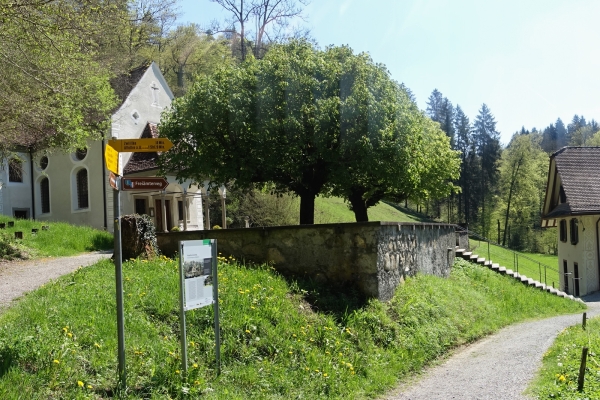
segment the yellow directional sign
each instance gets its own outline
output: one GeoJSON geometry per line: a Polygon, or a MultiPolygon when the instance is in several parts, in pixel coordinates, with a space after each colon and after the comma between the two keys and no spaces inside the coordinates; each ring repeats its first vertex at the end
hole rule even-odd
{"type": "Polygon", "coordinates": [[[168,151],[173,145],[169,139],[163,138],[145,138],[141,139],[125,139],[109,140],[108,144],[118,152],[161,152],[168,151]]]}
{"type": "Polygon", "coordinates": [[[105,147],[105,163],[107,169],[115,174],[119,175],[119,154],[110,144],[105,147]]]}

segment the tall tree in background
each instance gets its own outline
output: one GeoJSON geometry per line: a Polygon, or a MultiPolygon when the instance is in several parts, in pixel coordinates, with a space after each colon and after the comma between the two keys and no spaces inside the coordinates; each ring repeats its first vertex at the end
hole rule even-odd
{"type": "Polygon", "coordinates": [[[498,217],[502,217],[504,226],[501,243],[515,249],[534,251],[544,251],[536,243],[541,235],[539,231],[539,223],[547,176],[548,156],[541,147],[542,135],[538,133],[524,134],[515,133],[512,138],[507,148],[503,151],[499,166],[500,175],[499,186],[499,201],[497,207],[498,217]]]}
{"type": "Polygon", "coordinates": [[[491,201],[491,194],[497,182],[498,176],[498,161],[501,154],[500,135],[496,128],[496,122],[491,112],[485,103],[483,104],[474,123],[474,139],[478,155],[481,163],[480,176],[480,199],[482,232],[487,235],[489,228],[489,223],[485,223],[487,218],[488,220],[490,208],[486,214],[486,201],[491,201]]]}
{"type": "Polygon", "coordinates": [[[160,67],[168,83],[173,89],[175,96],[183,95],[195,74],[210,74],[223,64],[231,61],[230,50],[227,42],[223,39],[216,39],[202,32],[198,26],[194,24],[179,26],[170,32],[160,67]]]}
{"type": "Polygon", "coordinates": [[[449,99],[445,97],[436,88],[434,90],[428,99],[426,113],[432,120],[439,123],[440,127],[450,139],[453,146],[454,144],[454,113],[455,111],[453,106],[449,99]]]}
{"type": "MultiPolygon", "coordinates": [[[[280,30],[287,27],[291,20],[302,17],[303,6],[308,4],[308,0],[209,0],[218,4],[231,14],[231,18],[228,22],[230,25],[229,32],[238,32],[238,26],[239,28],[240,57],[242,61],[246,59],[248,52],[248,45],[251,46],[253,53],[256,58],[263,58],[265,51],[265,38],[269,38],[269,31],[274,34],[279,38],[292,37],[278,34],[280,30]],[[247,26],[253,23],[255,27],[253,32],[247,26]],[[248,39],[253,34],[253,40],[248,39]]],[[[222,31],[218,26],[214,29],[222,31]]]]}
{"type": "Polygon", "coordinates": [[[457,104],[455,116],[453,123],[456,135],[455,144],[455,149],[460,152],[461,162],[461,170],[460,177],[458,181],[458,186],[462,189],[457,197],[458,201],[457,208],[459,218],[468,224],[471,214],[471,197],[473,182],[473,177],[477,175],[475,167],[479,164],[474,161],[475,152],[474,149],[474,142],[472,136],[472,127],[469,119],[463,111],[457,104]]]}

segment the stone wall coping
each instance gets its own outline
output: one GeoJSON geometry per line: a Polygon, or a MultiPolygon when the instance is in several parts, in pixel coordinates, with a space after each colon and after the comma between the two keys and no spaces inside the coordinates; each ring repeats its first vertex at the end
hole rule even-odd
{"type": "Polygon", "coordinates": [[[340,223],[318,224],[294,225],[273,226],[263,227],[237,228],[228,228],[224,230],[219,229],[215,230],[198,230],[190,231],[168,232],[157,232],[158,235],[166,234],[179,233],[207,232],[212,231],[245,231],[247,232],[261,230],[270,230],[299,229],[331,228],[340,227],[347,227],[351,228],[387,226],[404,226],[427,227],[436,227],[440,228],[445,227],[461,228],[454,224],[422,222],[404,222],[382,221],[370,221],[368,222],[350,222],[340,223]]]}

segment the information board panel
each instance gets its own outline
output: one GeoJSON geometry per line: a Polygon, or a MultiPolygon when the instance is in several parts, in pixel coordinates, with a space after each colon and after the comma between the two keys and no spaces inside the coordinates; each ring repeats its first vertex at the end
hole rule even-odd
{"type": "Polygon", "coordinates": [[[213,279],[216,279],[216,259],[213,245],[217,245],[210,240],[181,241],[181,272],[183,276],[184,285],[183,290],[184,310],[187,311],[193,309],[210,305],[214,303],[214,284],[213,279]]]}

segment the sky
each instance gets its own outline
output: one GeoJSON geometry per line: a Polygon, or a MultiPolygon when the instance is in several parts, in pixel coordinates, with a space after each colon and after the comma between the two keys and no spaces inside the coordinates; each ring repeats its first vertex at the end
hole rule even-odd
{"type": "MultiPolygon", "coordinates": [[[[357,53],[367,51],[375,62],[385,64],[394,80],[404,83],[414,94],[421,109],[425,109],[428,97],[436,88],[455,105],[459,105],[473,122],[482,104],[487,104],[496,120],[502,143],[507,144],[513,133],[524,127],[542,129],[561,118],[567,125],[575,114],[600,121],[600,1],[593,0],[313,0],[304,10],[305,21],[300,21],[301,25],[310,29],[310,33],[321,48],[330,45],[348,45],[357,53]]],[[[212,20],[225,21],[229,16],[220,6],[208,0],[180,0],[180,23],[195,23],[207,28],[212,20]]]]}

